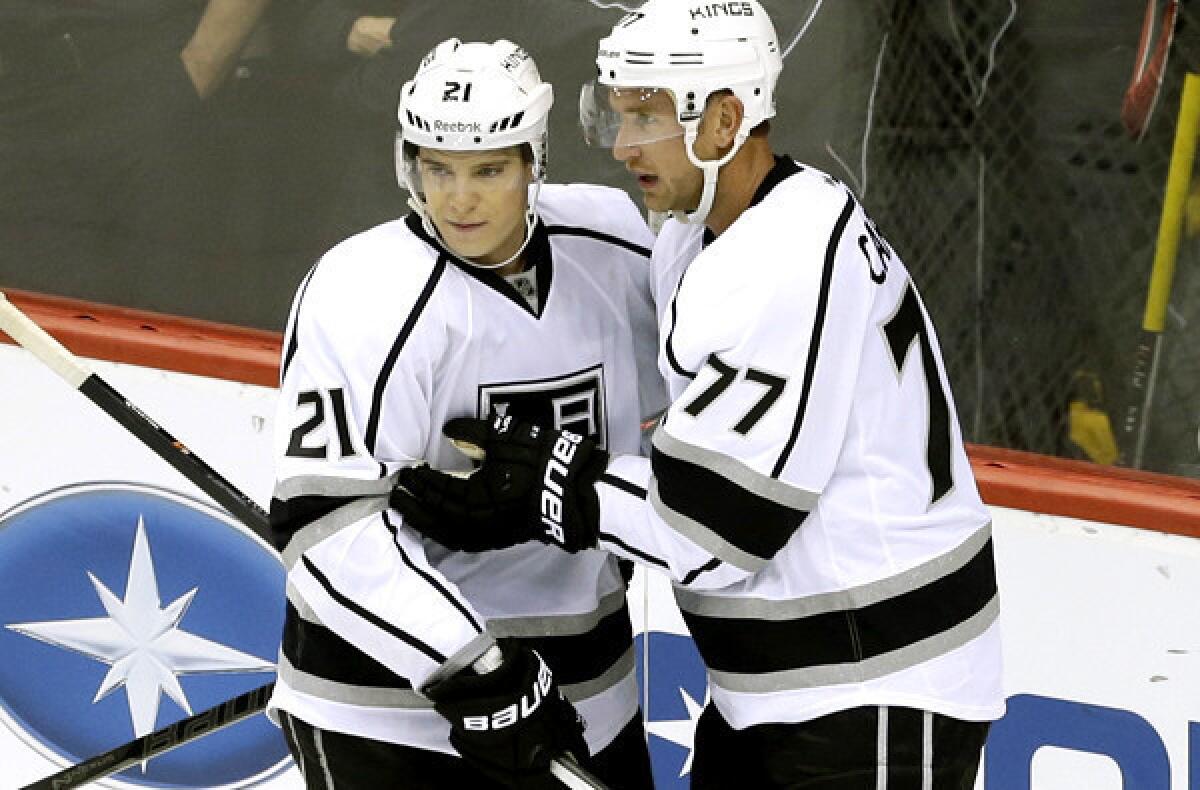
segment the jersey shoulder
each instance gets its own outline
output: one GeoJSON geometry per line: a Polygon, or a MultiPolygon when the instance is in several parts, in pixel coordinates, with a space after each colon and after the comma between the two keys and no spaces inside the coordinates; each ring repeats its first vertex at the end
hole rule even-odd
{"type": "MultiPolygon", "coordinates": [[[[815,315],[816,300],[836,264],[847,231],[859,235],[862,216],[856,200],[844,186],[818,172],[804,169],[778,182],[762,200],[748,209],[727,229],[698,252],[681,279],[677,295],[681,323],[686,315],[686,333],[696,332],[718,347],[733,347],[745,338],[769,331],[770,325],[787,325],[801,315],[815,315]],[[711,322],[710,315],[729,315],[729,321],[711,322]]],[[[664,234],[670,229],[685,257],[688,249],[696,249],[694,235],[665,227],[664,234]]],[[[656,250],[655,267],[661,265],[656,250]]],[[[863,276],[862,288],[870,281],[863,276]]]]}
{"type": "Polygon", "coordinates": [[[617,188],[591,184],[574,183],[570,184],[547,184],[542,187],[538,199],[538,212],[552,237],[569,233],[619,241],[625,250],[648,259],[654,243],[654,235],[638,208],[626,192],[617,188]]]}
{"type": "Polygon", "coordinates": [[[316,326],[322,335],[349,343],[355,342],[364,333],[390,332],[393,325],[402,324],[417,304],[438,267],[438,252],[414,234],[402,219],[387,222],[345,239],[330,249],[318,262],[303,289],[298,306],[297,325],[303,329],[316,326]]]}
{"type": "MultiPolygon", "coordinates": [[[[802,170],[779,182],[761,201],[744,212],[717,242],[727,241],[740,245],[753,245],[756,239],[761,246],[781,247],[805,256],[816,253],[823,254],[830,244],[836,244],[848,218],[842,216],[861,209],[856,199],[846,186],[821,171],[805,166],[802,170]]],[[[764,263],[784,261],[788,256],[772,255],[764,259],[764,263]]]]}

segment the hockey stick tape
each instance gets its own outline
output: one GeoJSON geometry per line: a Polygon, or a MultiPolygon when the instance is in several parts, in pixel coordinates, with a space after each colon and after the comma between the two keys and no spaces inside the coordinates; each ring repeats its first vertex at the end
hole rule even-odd
{"type": "Polygon", "coordinates": [[[31,352],[77,390],[92,373],[75,356],[10,302],[4,294],[0,291],[0,328],[22,347],[31,352]]]}

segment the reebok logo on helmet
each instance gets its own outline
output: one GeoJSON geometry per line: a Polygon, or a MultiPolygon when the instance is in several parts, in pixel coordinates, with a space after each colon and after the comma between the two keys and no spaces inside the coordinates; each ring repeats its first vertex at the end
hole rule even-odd
{"type": "Polygon", "coordinates": [[[470,122],[450,121],[436,120],[432,123],[434,131],[439,131],[457,133],[482,133],[482,124],[477,122],[470,122]]]}

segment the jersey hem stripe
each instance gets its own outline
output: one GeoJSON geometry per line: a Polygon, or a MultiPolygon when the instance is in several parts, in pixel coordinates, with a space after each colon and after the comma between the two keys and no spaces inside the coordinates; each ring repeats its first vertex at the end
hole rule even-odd
{"type": "Polygon", "coordinates": [[[295,668],[287,656],[280,655],[278,666],[278,677],[294,690],[335,702],[369,707],[409,709],[432,709],[434,703],[410,688],[399,688],[357,685],[330,680],[295,668]]]}
{"type": "Polygon", "coordinates": [[[765,693],[807,689],[842,684],[871,681],[926,662],[966,645],[983,634],[998,621],[999,613],[999,598],[994,596],[979,612],[953,628],[929,638],[885,654],[847,664],[837,664],[761,673],[740,673],[709,669],[709,678],[714,685],[726,691],[746,693],[765,693]]]}
{"type": "MultiPolygon", "coordinates": [[[[810,670],[819,675],[851,679],[856,666],[866,661],[898,669],[881,657],[889,655],[903,656],[902,650],[920,644],[917,654],[927,658],[932,645],[942,652],[964,642],[952,636],[964,622],[983,622],[974,632],[981,633],[994,616],[980,618],[980,613],[995,610],[997,595],[992,544],[990,537],[971,559],[956,570],[916,588],[889,598],[854,608],[831,610],[788,619],[713,617],[680,610],[707,665],[716,671],[749,674],[810,670]]],[[[795,602],[787,601],[785,607],[795,607],[795,602]]]]}
{"type": "Polygon", "coordinates": [[[906,571],[880,580],[832,592],[815,594],[799,598],[776,600],[753,597],[732,597],[681,590],[675,591],[675,598],[681,610],[704,617],[767,620],[789,620],[849,609],[857,609],[876,604],[915,590],[958,571],[984,550],[991,537],[990,521],[954,548],[906,571]]]}

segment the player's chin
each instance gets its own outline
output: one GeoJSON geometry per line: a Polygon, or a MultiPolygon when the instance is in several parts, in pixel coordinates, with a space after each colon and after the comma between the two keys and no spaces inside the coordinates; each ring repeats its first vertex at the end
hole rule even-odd
{"type": "Polygon", "coordinates": [[[444,240],[452,252],[463,258],[475,260],[487,257],[494,252],[497,245],[493,239],[473,238],[468,235],[460,234],[447,234],[444,240]]]}
{"type": "Polygon", "coordinates": [[[673,209],[672,202],[669,195],[656,191],[643,191],[643,203],[648,210],[664,212],[673,209]]]}

